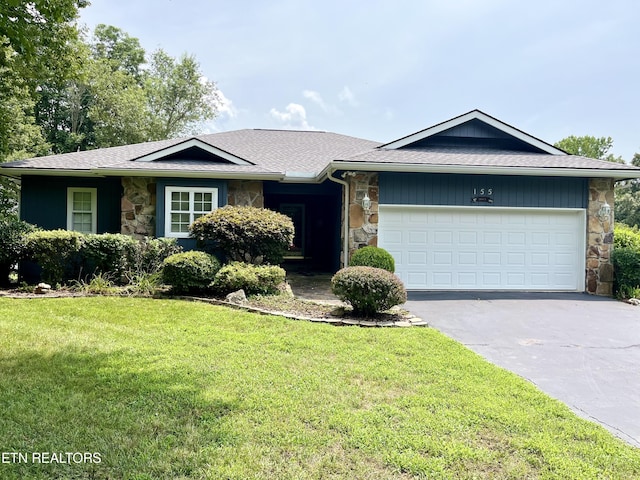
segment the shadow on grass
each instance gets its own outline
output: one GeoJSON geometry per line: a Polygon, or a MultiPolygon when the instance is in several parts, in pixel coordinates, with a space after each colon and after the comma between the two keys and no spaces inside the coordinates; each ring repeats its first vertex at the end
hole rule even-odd
{"type": "Polygon", "coordinates": [[[111,353],[71,352],[48,355],[32,354],[0,358],[0,451],[21,453],[25,456],[4,456],[0,468],[0,479],[40,478],[170,478],[189,475],[205,466],[211,449],[236,443],[232,429],[225,422],[225,417],[238,407],[237,402],[224,397],[224,392],[203,391],[206,375],[201,376],[178,366],[168,371],[165,363],[144,360],[129,351],[111,353]],[[69,457],[67,453],[92,453],[91,461],[77,455],[69,457]],[[42,461],[47,455],[33,456],[40,452],[47,452],[49,462],[42,461]]]}

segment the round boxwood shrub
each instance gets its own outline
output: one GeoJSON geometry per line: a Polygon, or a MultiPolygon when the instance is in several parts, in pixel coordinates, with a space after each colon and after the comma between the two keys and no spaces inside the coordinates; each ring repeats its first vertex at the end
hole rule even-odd
{"type": "Polygon", "coordinates": [[[191,235],[199,241],[204,243],[211,242],[225,254],[231,260],[258,264],[263,263],[278,264],[282,262],[284,255],[293,242],[294,232],[294,226],[291,217],[266,209],[244,206],[225,206],[199,218],[190,226],[191,235]]]}
{"type": "Polygon", "coordinates": [[[270,265],[255,265],[242,262],[232,262],[220,268],[215,277],[214,284],[214,288],[221,293],[225,294],[242,289],[248,294],[274,294],[278,292],[278,286],[284,282],[286,274],[285,270],[278,266],[270,265]]]}
{"type": "Polygon", "coordinates": [[[352,304],[354,315],[368,316],[406,302],[407,298],[406,290],[401,280],[395,274],[383,269],[364,266],[354,266],[345,268],[337,272],[331,280],[331,290],[341,300],[352,304]]]}
{"type": "Polygon", "coordinates": [[[212,282],[216,273],[220,268],[220,262],[213,256],[201,251],[189,251],[171,255],[164,260],[163,265],[163,281],[166,285],[170,285],[175,292],[180,293],[195,292],[205,290],[212,282]]]}
{"type": "Polygon", "coordinates": [[[393,256],[388,252],[385,249],[373,246],[366,246],[355,251],[351,257],[350,266],[366,266],[384,269],[392,273],[395,271],[395,262],[393,256]]]}

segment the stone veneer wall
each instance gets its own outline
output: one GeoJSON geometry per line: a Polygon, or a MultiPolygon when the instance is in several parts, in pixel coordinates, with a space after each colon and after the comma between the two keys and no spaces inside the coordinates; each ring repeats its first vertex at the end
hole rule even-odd
{"type": "Polygon", "coordinates": [[[377,246],[379,193],[378,178],[378,174],[369,172],[348,172],[345,176],[345,180],[349,182],[350,195],[349,202],[349,257],[351,257],[352,253],[359,248],[370,245],[377,246]],[[369,213],[365,212],[362,206],[362,200],[366,193],[372,202],[369,213]]]}
{"type": "Polygon", "coordinates": [[[121,233],[140,239],[146,236],[155,236],[156,214],[156,183],[154,178],[142,177],[122,177],[123,195],[121,201],[121,233]]]}
{"type": "Polygon", "coordinates": [[[228,197],[227,201],[229,205],[238,206],[251,206],[259,208],[264,208],[264,202],[263,185],[262,181],[256,180],[230,180],[228,183],[228,197]]]}
{"type": "Polygon", "coordinates": [[[595,179],[589,180],[589,196],[587,228],[586,277],[586,289],[588,293],[598,295],[611,296],[613,292],[613,268],[611,257],[613,247],[614,225],[613,213],[614,203],[614,179],[595,179]],[[611,206],[611,218],[602,220],[597,216],[601,207],[606,202],[611,206]]]}

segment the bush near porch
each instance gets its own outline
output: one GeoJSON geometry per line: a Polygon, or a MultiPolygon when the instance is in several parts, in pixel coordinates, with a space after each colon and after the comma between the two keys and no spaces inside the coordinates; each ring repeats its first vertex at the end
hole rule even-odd
{"type": "Polygon", "coordinates": [[[200,244],[213,243],[214,247],[220,249],[229,261],[238,261],[257,264],[266,263],[276,265],[282,263],[284,255],[293,243],[294,233],[294,226],[291,218],[283,214],[268,209],[245,206],[225,206],[195,220],[190,227],[190,234],[198,240],[200,244]]]}
{"type": "Polygon", "coordinates": [[[614,229],[614,247],[612,258],[615,273],[614,284],[614,293],[621,299],[640,298],[640,232],[637,226],[631,227],[617,222],[614,229]]]}

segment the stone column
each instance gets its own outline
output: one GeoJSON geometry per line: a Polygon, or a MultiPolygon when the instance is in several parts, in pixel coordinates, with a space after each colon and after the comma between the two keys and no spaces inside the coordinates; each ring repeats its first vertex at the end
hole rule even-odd
{"type": "Polygon", "coordinates": [[[593,178],[589,180],[589,202],[588,207],[587,230],[586,275],[586,289],[588,293],[598,295],[611,296],[613,292],[613,268],[611,257],[613,247],[614,223],[613,215],[614,199],[614,179],[593,178]],[[606,202],[611,208],[611,213],[608,218],[599,218],[599,210],[606,202]]]}
{"type": "Polygon", "coordinates": [[[349,210],[349,258],[353,252],[359,248],[369,245],[377,246],[378,220],[379,191],[378,182],[378,174],[374,172],[349,172],[346,177],[350,187],[349,210]],[[367,213],[362,206],[362,199],[367,195],[371,201],[371,207],[367,213]]]}
{"type": "Polygon", "coordinates": [[[228,183],[228,197],[227,201],[228,205],[239,206],[250,206],[260,208],[264,208],[263,182],[258,180],[230,180],[228,183]]]}
{"type": "Polygon", "coordinates": [[[142,177],[122,177],[123,196],[121,202],[121,233],[140,239],[147,236],[151,237],[155,236],[156,206],[156,183],[154,178],[142,177]]]}

